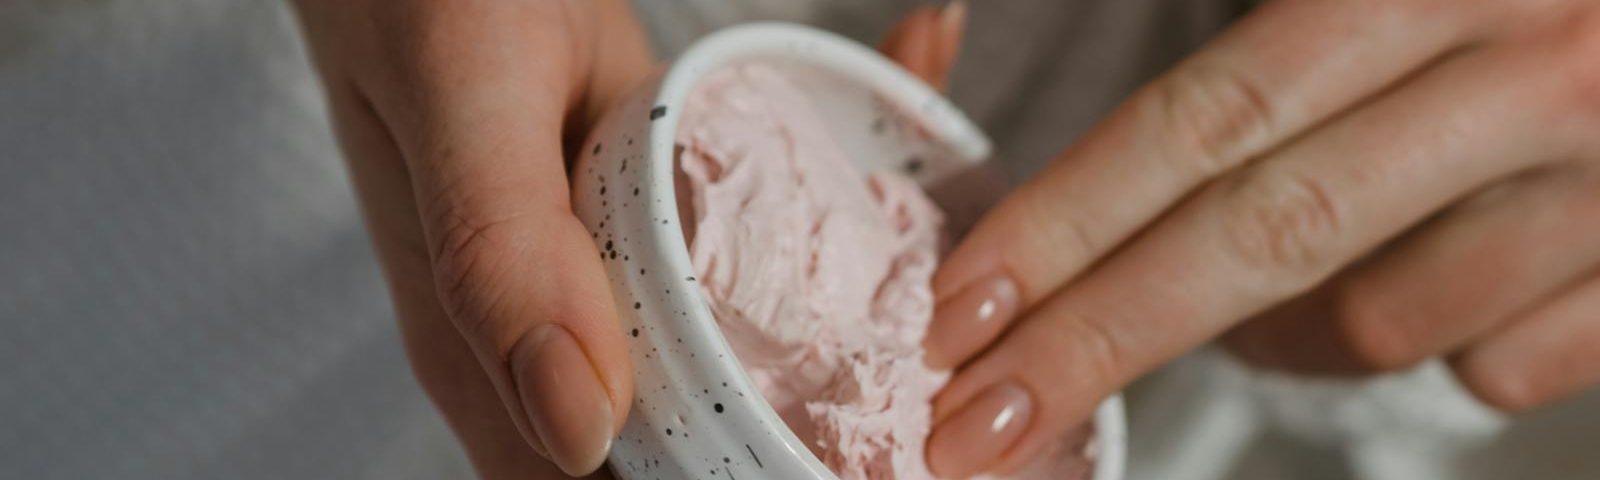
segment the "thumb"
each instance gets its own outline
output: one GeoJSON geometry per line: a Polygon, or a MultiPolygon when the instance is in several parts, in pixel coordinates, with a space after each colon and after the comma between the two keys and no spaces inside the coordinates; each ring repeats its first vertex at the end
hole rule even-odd
{"type": "Polygon", "coordinates": [[[296,9],[327,89],[329,104],[377,253],[382,260],[408,355],[419,382],[442,412],[482,478],[546,478],[587,473],[600,467],[632,399],[631,369],[606,279],[588,234],[571,212],[563,159],[563,136],[579,136],[587,115],[605,106],[604,93],[625,88],[648,66],[648,51],[624,0],[578,2],[421,2],[392,5],[370,2],[300,2],[296,9]]]}
{"type": "Polygon", "coordinates": [[[480,364],[513,423],[529,445],[572,476],[599,469],[627,413],[633,393],[629,359],[602,264],[586,229],[571,212],[562,137],[572,134],[596,92],[614,90],[612,73],[635,62],[597,64],[597,57],[625,57],[645,50],[605,43],[627,40],[604,33],[607,14],[600,9],[563,10],[558,3],[534,2],[506,11],[481,12],[466,7],[433,12],[427,20],[428,38],[442,43],[407,51],[394,84],[373,86],[373,105],[390,130],[404,159],[438,305],[480,364]],[[524,46],[517,48],[481,48],[485,45],[524,46]]]}
{"type": "Polygon", "coordinates": [[[942,91],[946,85],[949,73],[958,55],[966,21],[967,10],[965,0],[954,0],[941,7],[925,6],[919,7],[903,18],[879,46],[881,52],[924,81],[942,91]]]}

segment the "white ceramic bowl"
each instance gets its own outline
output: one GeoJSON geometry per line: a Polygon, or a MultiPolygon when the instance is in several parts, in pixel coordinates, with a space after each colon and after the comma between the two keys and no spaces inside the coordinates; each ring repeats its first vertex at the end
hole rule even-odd
{"type": "MultiPolygon", "coordinates": [[[[573,172],[575,210],[599,245],[631,349],[636,399],[623,430],[615,440],[609,459],[612,471],[623,479],[835,479],[835,475],[800,442],[763,398],[739,364],[706,305],[695,280],[680,222],[674,182],[675,134],[685,99],[703,76],[728,65],[756,61],[777,67],[813,99],[845,149],[867,169],[900,168],[925,187],[959,181],[962,173],[984,162],[990,151],[989,141],[943,97],[874,51],[833,34],[790,24],[758,24],[725,29],[696,43],[667,70],[648,80],[606,114],[587,141],[573,172]]],[[[1112,397],[1094,415],[1099,447],[1095,480],[1121,480],[1125,429],[1120,398],[1112,397]]]]}

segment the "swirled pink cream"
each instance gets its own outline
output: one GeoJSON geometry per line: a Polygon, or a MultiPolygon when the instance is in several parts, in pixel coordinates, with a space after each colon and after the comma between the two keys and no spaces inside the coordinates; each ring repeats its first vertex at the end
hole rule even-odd
{"type": "MultiPolygon", "coordinates": [[[[801,439],[843,479],[933,479],[925,466],[924,441],[930,429],[931,400],[949,375],[923,366],[921,343],[932,314],[931,278],[938,261],[943,215],[914,182],[894,172],[863,172],[831,135],[823,118],[806,96],[774,68],[756,63],[722,69],[704,78],[687,101],[678,132],[680,178],[692,262],[709,305],[738,358],[765,397],[801,439]]],[[[1055,478],[1088,478],[1084,444],[1081,438],[1025,469],[1055,478]]]]}

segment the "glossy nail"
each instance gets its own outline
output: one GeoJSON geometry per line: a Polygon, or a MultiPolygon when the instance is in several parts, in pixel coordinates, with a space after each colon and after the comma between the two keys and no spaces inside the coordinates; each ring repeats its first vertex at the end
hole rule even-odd
{"type": "Polygon", "coordinates": [[[945,92],[951,70],[957,57],[967,15],[967,6],[965,0],[954,0],[939,8],[937,16],[937,34],[924,36],[930,45],[925,49],[928,53],[927,66],[930,70],[925,73],[926,80],[941,92],[945,92]]]}
{"type": "Polygon", "coordinates": [[[1017,384],[1008,382],[991,387],[939,423],[934,429],[928,440],[928,460],[930,470],[944,478],[964,478],[984,471],[996,462],[1028,428],[1034,409],[1032,398],[1026,390],[1017,384]]]}
{"type": "Polygon", "coordinates": [[[535,326],[526,339],[514,348],[511,357],[518,390],[527,416],[549,459],[569,475],[580,476],[596,470],[605,460],[613,435],[614,425],[613,412],[608,393],[584,351],[567,329],[554,323],[535,326]]]}
{"type": "Polygon", "coordinates": [[[932,368],[943,369],[953,368],[971,357],[998,336],[1017,314],[1019,299],[1018,291],[1014,283],[1005,275],[995,275],[970,284],[954,295],[938,304],[927,336],[924,341],[926,352],[925,363],[932,368]]]}
{"type": "Polygon", "coordinates": [[[967,11],[967,5],[965,0],[952,0],[940,9],[938,21],[939,23],[940,33],[944,36],[960,36],[965,23],[967,11]]]}

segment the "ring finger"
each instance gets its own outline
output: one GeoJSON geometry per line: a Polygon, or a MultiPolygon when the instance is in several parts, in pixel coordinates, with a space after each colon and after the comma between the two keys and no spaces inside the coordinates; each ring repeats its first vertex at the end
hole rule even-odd
{"type": "Polygon", "coordinates": [[[1310,374],[1347,374],[1394,370],[1457,348],[1546,299],[1584,275],[1600,260],[1600,182],[1572,168],[1548,169],[1482,192],[1389,246],[1365,262],[1337,276],[1316,292],[1236,328],[1223,339],[1233,352],[1254,365],[1310,374]]]}
{"type": "MultiPolygon", "coordinates": [[[[1450,60],[1363,107],[1328,123],[1249,167],[1211,184],[1101,263],[1085,277],[1045,301],[984,356],[965,368],[936,400],[936,417],[945,423],[989,413],[964,406],[1004,385],[1019,385],[1033,394],[1032,428],[1009,430],[991,443],[1009,443],[999,471],[1025,461],[1043,442],[1083,419],[1097,401],[1137,375],[1209,339],[1238,322],[1318,284],[1347,263],[1480,186],[1571,153],[1577,142],[1547,127],[1568,108],[1566,76],[1532,74],[1567,67],[1563,57],[1531,49],[1509,47],[1475,52],[1450,60]]],[[[936,428],[929,441],[934,466],[956,475],[981,471],[993,458],[939,457],[941,451],[956,453],[959,436],[936,428]]]]}

